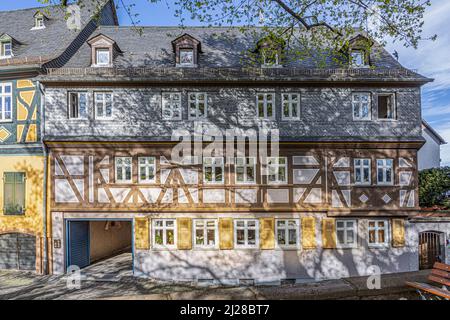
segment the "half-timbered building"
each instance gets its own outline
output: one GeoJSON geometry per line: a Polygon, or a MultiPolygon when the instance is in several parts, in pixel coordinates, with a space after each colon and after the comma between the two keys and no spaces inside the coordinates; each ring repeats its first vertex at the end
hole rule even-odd
{"type": "Polygon", "coordinates": [[[247,34],[236,28],[185,28],[144,27],[138,33],[134,28],[101,26],[62,68],[49,68],[41,80],[45,87],[45,143],[49,150],[51,185],[50,199],[52,271],[60,274],[73,264],[83,268],[99,258],[104,258],[129,246],[135,275],[167,280],[210,280],[234,283],[239,280],[266,281],[319,279],[371,274],[378,269],[384,273],[418,269],[417,238],[406,219],[418,211],[417,151],[423,144],[421,133],[421,86],[430,80],[402,66],[378,44],[358,35],[346,50],[350,62],[346,68],[329,60],[327,68],[319,68],[313,61],[296,59],[277,51],[265,56],[261,46],[262,30],[247,34]],[[252,133],[271,132],[270,145],[264,154],[258,140],[246,139],[245,148],[226,152],[225,138],[230,129],[237,138],[231,145],[252,133]],[[180,131],[194,136],[186,162],[173,158],[180,145],[180,131]],[[219,133],[213,149],[209,140],[200,138],[212,132],[219,133]],[[363,39],[372,45],[368,52],[355,44],[363,39]],[[249,65],[246,51],[262,58],[249,65]],[[279,136],[278,152],[273,148],[275,135],[279,136]],[[255,144],[258,151],[256,156],[250,151],[255,144]],[[102,236],[107,230],[112,236],[102,236]]]}

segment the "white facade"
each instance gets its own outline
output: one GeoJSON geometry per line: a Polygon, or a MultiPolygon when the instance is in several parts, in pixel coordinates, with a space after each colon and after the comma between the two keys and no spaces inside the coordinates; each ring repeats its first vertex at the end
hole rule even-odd
{"type": "Polygon", "coordinates": [[[424,121],[422,125],[422,134],[426,142],[423,147],[419,150],[418,155],[418,166],[419,170],[422,170],[434,168],[439,168],[441,164],[440,151],[440,146],[446,142],[424,121]]]}

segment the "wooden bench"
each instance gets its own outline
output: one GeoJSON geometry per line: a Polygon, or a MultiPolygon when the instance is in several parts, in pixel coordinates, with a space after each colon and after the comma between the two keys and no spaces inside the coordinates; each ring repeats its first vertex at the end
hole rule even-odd
{"type": "Polygon", "coordinates": [[[406,282],[406,285],[417,289],[422,298],[426,299],[422,292],[433,296],[450,300],[450,290],[449,292],[450,284],[450,265],[445,264],[436,262],[428,278],[429,281],[441,285],[442,288],[425,283],[411,282],[406,282]]]}

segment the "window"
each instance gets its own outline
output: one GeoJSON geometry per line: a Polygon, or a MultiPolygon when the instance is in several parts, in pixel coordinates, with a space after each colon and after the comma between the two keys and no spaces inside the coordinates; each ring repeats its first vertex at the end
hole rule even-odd
{"type": "Polygon", "coordinates": [[[71,119],[79,119],[86,118],[88,117],[88,113],[87,108],[88,100],[87,93],[83,92],[70,92],[69,95],[69,108],[68,112],[70,120],[71,119]]]}
{"type": "Polygon", "coordinates": [[[276,235],[277,243],[279,247],[298,247],[299,241],[299,225],[298,220],[292,219],[286,220],[276,220],[276,235]]]}
{"type": "Polygon", "coordinates": [[[352,50],[351,55],[351,66],[355,68],[360,68],[366,66],[365,57],[365,52],[362,50],[352,50]]]}
{"type": "Polygon", "coordinates": [[[155,157],[140,157],[138,158],[139,168],[139,182],[142,183],[154,183],[155,181],[155,171],[156,173],[155,157]]]}
{"type": "Polygon", "coordinates": [[[163,119],[172,120],[181,120],[182,118],[181,95],[180,93],[163,93],[162,96],[162,117],[163,119]]]}
{"type": "Polygon", "coordinates": [[[194,235],[195,239],[194,243],[194,247],[201,248],[215,248],[217,243],[218,243],[217,238],[218,233],[217,230],[217,220],[213,219],[194,219],[194,235]]]}
{"type": "Polygon", "coordinates": [[[279,55],[277,50],[274,50],[266,49],[262,51],[263,65],[265,67],[273,67],[280,66],[279,61],[279,55]]]}
{"type": "Polygon", "coordinates": [[[256,172],[256,159],[253,157],[239,157],[235,159],[235,175],[236,183],[239,184],[251,184],[256,182],[255,178],[256,172]]]}
{"type": "Polygon", "coordinates": [[[204,182],[213,184],[216,183],[220,183],[220,184],[224,183],[224,162],[222,157],[205,157],[203,160],[203,166],[204,182]]]}
{"type": "Polygon", "coordinates": [[[353,119],[356,120],[371,120],[371,107],[370,109],[371,103],[370,94],[368,93],[353,93],[352,97],[353,115],[353,119]]]}
{"type": "Polygon", "coordinates": [[[271,184],[283,183],[287,183],[287,158],[285,157],[269,157],[267,161],[268,173],[268,183],[271,184]]]}
{"type": "Polygon", "coordinates": [[[116,183],[127,183],[132,182],[132,158],[130,157],[116,157],[115,159],[116,179],[116,183]]]}
{"type": "Polygon", "coordinates": [[[176,243],[176,219],[152,219],[152,231],[153,247],[163,247],[174,248],[176,243]]]}
{"type": "Polygon", "coordinates": [[[202,119],[206,118],[207,112],[207,97],[206,93],[190,93],[189,96],[189,118],[192,119],[202,119]]]}
{"type": "Polygon", "coordinates": [[[194,50],[192,49],[181,49],[179,50],[180,58],[180,66],[194,66],[194,50]]]}
{"type": "Polygon", "coordinates": [[[258,220],[250,219],[238,219],[234,221],[235,233],[235,248],[257,248],[259,245],[259,238],[258,234],[259,224],[258,220]]]}
{"type": "Polygon", "coordinates": [[[4,215],[21,215],[25,213],[25,185],[26,177],[25,173],[21,172],[5,172],[3,177],[4,189],[4,215]]]}
{"type": "Polygon", "coordinates": [[[272,93],[260,93],[258,94],[257,95],[256,103],[258,110],[258,117],[261,118],[265,118],[272,119],[275,117],[274,104],[275,106],[274,99],[275,101],[274,94],[272,93]]]}
{"type": "Polygon", "coordinates": [[[386,184],[390,185],[393,184],[393,160],[391,159],[378,159],[377,162],[377,180],[378,184],[386,184]]]}
{"type": "Polygon", "coordinates": [[[283,93],[282,96],[282,109],[283,107],[282,118],[284,120],[298,120],[300,116],[300,99],[299,94],[291,94],[283,93]]]}
{"type": "Polygon", "coordinates": [[[1,43],[0,57],[5,58],[9,58],[13,56],[12,49],[12,42],[10,41],[6,41],[1,43]]]}
{"type": "Polygon", "coordinates": [[[35,19],[35,25],[34,29],[41,29],[45,28],[44,17],[42,16],[36,16],[35,19]]]}
{"type": "Polygon", "coordinates": [[[112,117],[112,112],[113,96],[111,92],[96,92],[95,95],[95,105],[96,119],[111,119],[112,117]]]}
{"type": "Polygon", "coordinates": [[[357,241],[357,220],[345,220],[337,219],[336,222],[337,244],[339,248],[352,248],[356,247],[357,241]]]}
{"type": "Polygon", "coordinates": [[[393,94],[389,94],[391,95],[379,95],[378,98],[378,118],[381,119],[389,119],[391,120],[396,118],[395,98],[393,94]]]}
{"type": "Polygon", "coordinates": [[[110,52],[111,51],[107,48],[99,48],[95,50],[96,54],[96,66],[107,66],[111,65],[110,52]]]}
{"type": "Polygon", "coordinates": [[[11,121],[12,119],[12,87],[11,83],[1,83],[0,86],[0,122],[3,121],[11,121]]]}
{"type": "Polygon", "coordinates": [[[371,182],[371,160],[369,159],[355,159],[354,162],[355,184],[370,184],[371,182]]]}
{"type": "Polygon", "coordinates": [[[368,241],[369,246],[374,247],[380,247],[387,246],[388,244],[388,221],[386,220],[370,220],[368,221],[369,243],[368,241]]]}

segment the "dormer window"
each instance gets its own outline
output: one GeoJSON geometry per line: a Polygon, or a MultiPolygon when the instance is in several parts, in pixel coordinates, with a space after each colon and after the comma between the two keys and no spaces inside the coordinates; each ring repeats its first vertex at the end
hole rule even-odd
{"type": "Polygon", "coordinates": [[[262,62],[263,67],[273,67],[280,66],[279,61],[279,55],[277,51],[269,50],[263,50],[262,55],[262,62]]]}
{"type": "Polygon", "coordinates": [[[374,42],[368,38],[363,35],[359,34],[348,42],[342,49],[342,52],[348,56],[348,62],[350,68],[368,68],[370,65],[370,52],[374,42]]]}
{"type": "Polygon", "coordinates": [[[175,54],[175,63],[177,67],[194,67],[198,66],[198,57],[201,52],[201,44],[199,41],[188,34],[185,34],[172,41],[173,50],[175,54]]]}
{"type": "Polygon", "coordinates": [[[365,52],[362,50],[352,50],[351,53],[351,66],[355,68],[360,68],[366,66],[365,57],[365,52]]]}
{"type": "Polygon", "coordinates": [[[273,68],[282,67],[281,61],[282,59],[283,51],[285,44],[283,39],[279,38],[275,35],[271,34],[271,35],[267,36],[258,41],[256,50],[254,51],[257,55],[259,62],[263,68],[273,68]]]}
{"type": "Polygon", "coordinates": [[[13,54],[12,49],[12,42],[10,41],[6,41],[1,43],[1,48],[0,57],[3,58],[8,58],[12,57],[13,54]]]}
{"type": "Polygon", "coordinates": [[[110,50],[107,48],[97,48],[96,51],[96,55],[95,60],[96,58],[95,65],[98,66],[109,66],[112,64],[111,61],[110,50]]]}
{"type": "Polygon", "coordinates": [[[46,16],[42,14],[42,13],[38,11],[34,16],[35,22],[33,28],[30,30],[36,30],[43,29],[46,27],[45,24],[46,16]]]}

